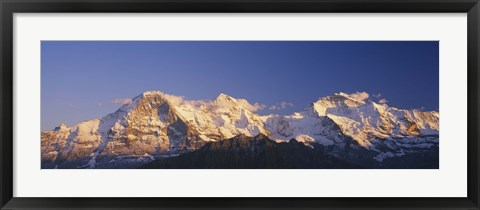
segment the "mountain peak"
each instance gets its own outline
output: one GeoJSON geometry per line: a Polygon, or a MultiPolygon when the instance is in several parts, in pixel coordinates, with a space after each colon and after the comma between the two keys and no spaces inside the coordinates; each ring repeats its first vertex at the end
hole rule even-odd
{"type": "Polygon", "coordinates": [[[340,97],[357,102],[361,103],[365,103],[368,98],[369,98],[369,94],[366,92],[358,92],[349,94],[347,93],[341,92],[339,93],[335,93],[334,96],[340,97]]]}
{"type": "Polygon", "coordinates": [[[178,96],[165,93],[161,91],[145,91],[140,95],[134,98],[133,101],[138,98],[143,98],[143,99],[147,98],[150,100],[154,100],[158,101],[167,102],[173,105],[178,106],[182,104],[182,103],[186,101],[184,97],[182,96],[178,96]]]}
{"type": "Polygon", "coordinates": [[[224,93],[220,93],[216,98],[215,101],[224,101],[235,102],[238,101],[234,98],[224,93]]]}
{"type": "Polygon", "coordinates": [[[369,97],[369,94],[365,92],[358,92],[349,94],[342,92],[338,92],[340,93],[335,93],[331,96],[323,97],[319,99],[310,106],[316,112],[320,115],[325,115],[325,113],[326,109],[330,108],[339,107],[346,107],[355,108],[366,104],[369,97]]]}
{"type": "Polygon", "coordinates": [[[54,131],[65,131],[69,129],[69,128],[66,124],[62,122],[60,125],[54,128],[54,131]]]}
{"type": "MultiPolygon", "coordinates": [[[[144,92],[136,96],[131,99],[133,101],[131,102],[139,101],[145,98],[150,97],[163,97],[164,95],[164,93],[160,91],[144,91],[144,92]]],[[[127,105],[132,104],[130,103],[126,104],[124,105],[127,105]]]]}
{"type": "Polygon", "coordinates": [[[142,93],[143,96],[147,96],[158,95],[163,95],[164,93],[160,91],[146,91],[142,93]]]}

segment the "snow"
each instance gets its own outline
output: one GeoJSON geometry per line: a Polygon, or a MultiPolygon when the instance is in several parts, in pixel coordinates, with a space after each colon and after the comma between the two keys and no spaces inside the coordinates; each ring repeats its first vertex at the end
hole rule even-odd
{"type": "Polygon", "coordinates": [[[406,154],[402,152],[400,153],[384,152],[383,152],[379,154],[374,157],[374,158],[376,161],[380,161],[380,162],[387,158],[399,157],[404,155],[406,154]]]}
{"type": "Polygon", "coordinates": [[[151,155],[147,153],[146,152],[143,156],[144,158],[148,158],[153,161],[154,160],[156,159],[151,155]]]}
{"type": "MultiPolygon", "coordinates": [[[[180,151],[182,146],[191,148],[191,145],[181,145],[181,140],[186,137],[185,129],[172,126],[175,121],[183,121],[191,132],[195,132],[202,141],[216,141],[233,137],[240,134],[255,136],[261,133],[266,135],[278,142],[286,142],[293,138],[308,145],[314,142],[328,146],[343,142],[346,136],[350,137],[364,147],[369,148],[374,148],[376,139],[386,139],[399,143],[402,148],[429,148],[432,143],[438,142],[438,138],[434,139],[425,138],[421,136],[439,136],[439,112],[423,112],[419,110],[406,110],[390,107],[385,103],[379,104],[368,99],[369,94],[364,92],[349,94],[340,92],[327,97],[320,98],[302,111],[285,116],[273,115],[261,116],[254,112],[264,106],[257,103],[251,104],[247,100],[235,98],[223,93],[219,94],[214,100],[187,100],[183,97],[171,95],[158,91],[147,91],[138,96],[133,98],[131,103],[123,105],[115,112],[100,119],[87,120],[71,127],[62,124],[53,131],[49,131],[52,135],[52,140],[64,146],[58,152],[58,156],[67,155],[79,148],[78,143],[92,147],[93,154],[86,167],[95,167],[96,160],[106,149],[112,139],[117,139],[112,144],[111,153],[113,153],[113,146],[121,148],[123,144],[119,139],[127,139],[134,142],[140,141],[134,149],[124,148],[123,152],[142,151],[146,154],[152,154],[160,148],[171,148],[173,152],[180,151]],[[176,139],[169,139],[171,135],[176,139]]],[[[382,152],[375,158],[379,160],[397,155],[397,153],[382,152]]],[[[122,153],[121,149],[116,152],[122,153]]]]}

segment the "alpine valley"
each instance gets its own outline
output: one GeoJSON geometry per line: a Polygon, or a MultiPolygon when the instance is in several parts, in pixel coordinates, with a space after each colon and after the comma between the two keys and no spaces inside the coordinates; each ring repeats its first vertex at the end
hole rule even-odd
{"type": "Polygon", "coordinates": [[[301,111],[288,116],[272,115],[259,116],[256,112],[260,105],[221,94],[213,100],[186,100],[180,97],[163,93],[159,91],[148,91],[136,97],[113,113],[101,118],[88,120],[72,126],[61,124],[53,130],[41,132],[41,168],[46,169],[68,168],[72,169],[91,168],[102,169],[149,168],[162,169],[166,168],[177,169],[321,169],[373,168],[434,169],[439,168],[439,113],[435,111],[407,110],[395,108],[369,99],[369,94],[361,92],[351,94],[339,93],[320,98],[301,111]]]}

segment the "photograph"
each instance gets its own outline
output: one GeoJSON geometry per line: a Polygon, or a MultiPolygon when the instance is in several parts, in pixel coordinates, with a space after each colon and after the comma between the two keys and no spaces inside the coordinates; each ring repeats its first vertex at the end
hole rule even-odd
{"type": "Polygon", "coordinates": [[[311,169],[439,169],[440,126],[439,121],[439,41],[268,41],[264,40],[254,41],[182,41],[53,41],[41,41],[41,134],[41,169],[311,169]]]}

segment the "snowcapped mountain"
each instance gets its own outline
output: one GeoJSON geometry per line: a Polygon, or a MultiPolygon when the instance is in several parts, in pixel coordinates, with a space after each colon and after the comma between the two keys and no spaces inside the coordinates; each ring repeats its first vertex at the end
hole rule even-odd
{"type": "Polygon", "coordinates": [[[309,142],[317,142],[326,145],[330,145],[334,144],[338,133],[351,137],[357,142],[364,147],[371,147],[373,139],[406,138],[433,135],[438,135],[439,131],[439,112],[424,112],[417,110],[403,110],[391,107],[385,104],[379,104],[368,100],[368,93],[357,93],[353,94],[337,93],[332,96],[324,97],[313,103],[302,112],[294,114],[290,116],[276,116],[272,115],[263,117],[267,129],[272,132],[274,139],[287,139],[294,138],[300,141],[309,142]]]}
{"type": "Polygon", "coordinates": [[[186,100],[182,97],[167,94],[157,91],[148,91],[132,99],[131,103],[122,106],[117,111],[102,118],[85,121],[71,127],[62,124],[53,130],[41,132],[42,158],[42,167],[64,167],[97,168],[108,162],[112,163],[123,157],[121,162],[146,163],[159,157],[172,156],[197,150],[210,142],[219,142],[240,135],[252,137],[262,134],[277,142],[287,142],[294,139],[310,147],[322,147],[334,156],[347,160],[353,158],[351,151],[356,149],[367,158],[377,161],[438,147],[439,119],[439,112],[424,112],[417,110],[403,110],[368,100],[368,93],[356,93],[352,94],[338,93],[318,100],[302,111],[288,116],[271,115],[261,116],[255,113],[262,105],[250,103],[244,99],[237,99],[222,93],[215,100],[186,100]]]}

